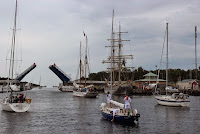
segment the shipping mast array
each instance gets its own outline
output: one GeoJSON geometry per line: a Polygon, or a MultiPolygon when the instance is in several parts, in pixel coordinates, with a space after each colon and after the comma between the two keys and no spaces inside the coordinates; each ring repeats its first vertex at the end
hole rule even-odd
{"type": "Polygon", "coordinates": [[[111,49],[111,55],[108,59],[103,61],[102,63],[104,64],[105,63],[109,63],[112,65],[106,69],[110,70],[111,74],[111,86],[113,82],[114,84],[115,78],[115,72],[118,72],[118,85],[122,84],[121,83],[121,71],[122,73],[124,69],[132,69],[135,67],[126,67],[125,65],[127,61],[127,59],[133,59],[133,55],[122,55],[122,49],[123,45],[122,42],[127,41],[131,41],[129,40],[122,40],[121,34],[122,35],[124,33],[129,33],[127,32],[121,32],[121,26],[119,23],[119,32],[114,32],[113,26],[114,22],[114,11],[113,9],[112,22],[112,26],[111,39],[109,39],[107,40],[111,42],[111,44],[110,46],[106,46],[106,47],[110,47],[111,49]],[[117,40],[116,38],[115,40],[115,34],[119,35],[118,36],[117,40]],[[114,44],[118,43],[117,44],[117,45],[114,44]],[[119,52],[118,53],[118,54],[115,53],[119,52]]]}
{"type": "Polygon", "coordinates": [[[88,50],[87,52],[88,46],[88,40],[87,35],[83,32],[85,39],[86,37],[86,41],[85,56],[84,66],[82,69],[82,61],[81,54],[82,56],[81,50],[82,52],[81,47],[82,44],[80,40],[80,61],[79,65],[80,63],[79,68],[79,74],[80,72],[79,77],[80,75],[79,82],[79,86],[80,88],[81,81],[82,75],[83,77],[82,71],[84,74],[84,78],[85,76],[84,80],[84,84],[86,87],[87,75],[87,69],[88,71],[88,75],[90,73],[89,69],[88,60],[88,55],[87,57],[88,50]]]}

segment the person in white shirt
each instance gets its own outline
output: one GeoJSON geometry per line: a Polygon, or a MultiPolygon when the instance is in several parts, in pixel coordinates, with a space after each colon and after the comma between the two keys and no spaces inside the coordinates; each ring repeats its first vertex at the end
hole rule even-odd
{"type": "Polygon", "coordinates": [[[113,115],[113,119],[110,121],[114,122],[114,118],[116,114],[116,112],[119,112],[121,110],[119,109],[113,109],[110,113],[114,114],[113,115]]]}
{"type": "Polygon", "coordinates": [[[125,105],[125,114],[127,109],[128,112],[129,110],[130,112],[131,106],[131,100],[129,96],[127,94],[125,98],[124,97],[125,105]]]}
{"type": "Polygon", "coordinates": [[[107,103],[108,107],[111,107],[111,95],[109,91],[106,96],[107,99],[107,103]]]}

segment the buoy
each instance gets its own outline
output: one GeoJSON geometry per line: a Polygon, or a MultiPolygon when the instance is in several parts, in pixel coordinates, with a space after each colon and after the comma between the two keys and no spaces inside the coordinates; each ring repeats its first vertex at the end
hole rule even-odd
{"type": "Polygon", "coordinates": [[[26,99],[26,102],[30,104],[32,100],[30,99],[26,99]]]}

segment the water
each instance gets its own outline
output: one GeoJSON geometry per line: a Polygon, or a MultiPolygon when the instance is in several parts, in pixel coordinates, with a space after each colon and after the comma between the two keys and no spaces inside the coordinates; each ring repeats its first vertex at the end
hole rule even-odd
{"type": "MultiPolygon", "coordinates": [[[[28,91],[27,95],[32,96],[32,102],[31,107],[28,112],[24,113],[14,113],[2,111],[0,106],[0,134],[31,134],[35,133],[42,134],[66,134],[70,133],[81,134],[90,134],[115,133],[126,134],[130,133],[147,134],[159,133],[178,134],[196,134],[200,133],[200,97],[196,96],[190,96],[191,103],[190,108],[176,107],[167,107],[158,105],[153,97],[154,96],[132,96],[132,107],[137,109],[141,116],[139,120],[139,126],[127,126],[113,123],[109,121],[102,119],[100,109],[100,105],[102,102],[106,102],[105,94],[101,94],[98,98],[94,99],[73,97],[73,93],[61,92],[56,89],[42,88],[44,89],[35,89],[28,91]]],[[[123,102],[123,96],[119,97],[115,96],[114,99],[123,102]]],[[[0,94],[0,100],[2,100],[5,94],[0,94]]]]}

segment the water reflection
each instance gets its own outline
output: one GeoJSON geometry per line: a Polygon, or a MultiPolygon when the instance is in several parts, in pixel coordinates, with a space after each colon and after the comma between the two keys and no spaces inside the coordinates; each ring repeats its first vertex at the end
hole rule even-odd
{"type": "MultiPolygon", "coordinates": [[[[137,109],[141,116],[139,120],[139,126],[129,126],[121,124],[113,123],[102,118],[100,107],[101,103],[106,101],[106,94],[100,94],[98,98],[92,99],[73,97],[72,93],[61,92],[56,89],[42,89],[38,90],[33,90],[28,93],[32,97],[32,102],[30,110],[26,113],[13,113],[5,112],[0,110],[1,121],[0,124],[0,133],[10,134],[15,133],[24,133],[28,134],[37,133],[47,134],[56,133],[111,133],[148,133],[196,133],[200,132],[200,127],[199,129],[200,121],[200,101],[199,97],[190,97],[191,101],[191,105],[189,108],[185,107],[169,107],[157,105],[156,101],[153,96],[132,96],[132,106],[137,109]]],[[[113,99],[118,101],[124,103],[123,96],[113,96],[113,99]]],[[[0,99],[4,96],[0,93],[0,99]]]]}
{"type": "Polygon", "coordinates": [[[5,122],[4,127],[1,127],[1,129],[4,128],[4,133],[6,134],[10,134],[15,133],[19,131],[24,130],[24,128],[29,127],[30,125],[31,114],[29,112],[23,113],[15,113],[2,111],[1,114],[2,118],[3,117],[5,118],[0,120],[4,120],[2,121],[5,122]],[[22,122],[26,122],[26,124],[25,124],[22,122]]]}

